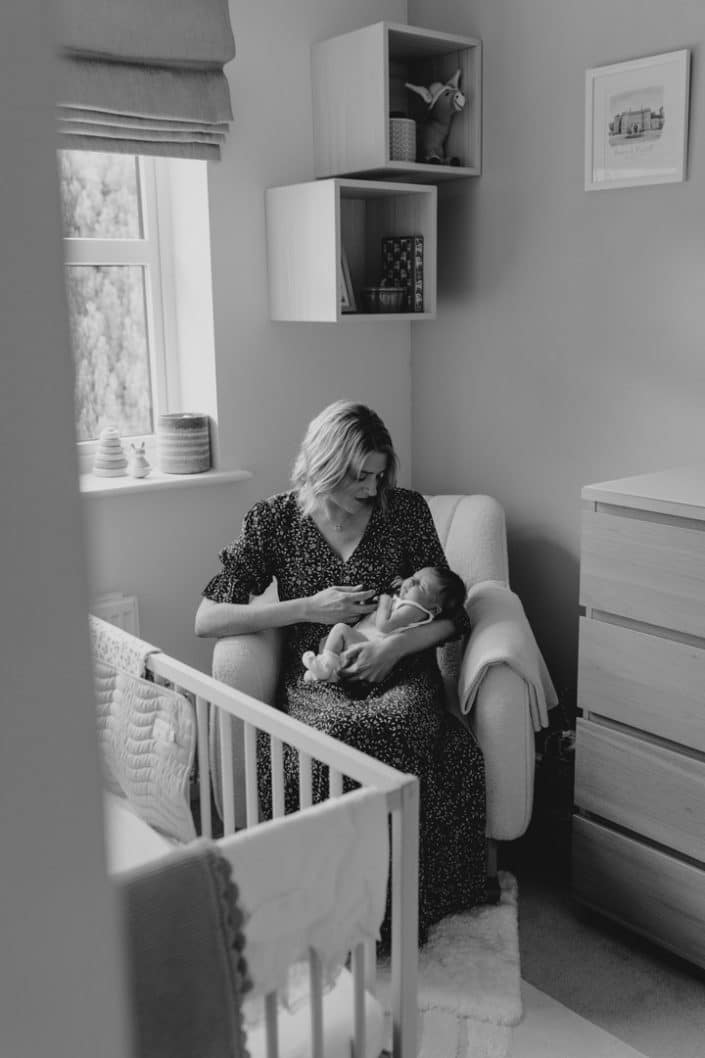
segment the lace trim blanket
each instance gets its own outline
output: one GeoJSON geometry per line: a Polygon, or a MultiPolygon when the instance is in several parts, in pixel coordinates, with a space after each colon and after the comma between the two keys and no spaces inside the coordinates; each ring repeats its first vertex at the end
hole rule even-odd
{"type": "Polygon", "coordinates": [[[242,997],[251,987],[244,953],[243,917],[237,887],[232,881],[230,867],[209,839],[199,839],[183,849],[178,849],[157,861],[114,877],[124,911],[128,968],[128,986],[131,992],[136,1058],[191,1058],[214,1054],[222,1058],[248,1058],[242,1019],[242,997]]]}

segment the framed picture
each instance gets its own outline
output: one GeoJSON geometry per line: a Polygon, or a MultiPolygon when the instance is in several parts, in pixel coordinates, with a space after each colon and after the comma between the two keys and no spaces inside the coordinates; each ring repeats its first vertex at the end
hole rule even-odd
{"type": "Polygon", "coordinates": [[[345,250],[342,247],[339,264],[340,307],[342,312],[356,312],[356,304],[347,257],[345,250]]]}
{"type": "Polygon", "coordinates": [[[586,70],[585,167],[585,191],[684,181],[685,177],[688,115],[690,54],[687,49],[586,70]]]}

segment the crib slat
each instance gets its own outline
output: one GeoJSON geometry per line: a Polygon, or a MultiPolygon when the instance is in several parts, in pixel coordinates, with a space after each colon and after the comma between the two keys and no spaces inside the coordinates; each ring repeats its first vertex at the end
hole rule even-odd
{"type": "Polygon", "coordinates": [[[391,992],[393,1016],[393,1058],[416,1054],[417,1026],[418,875],[419,784],[415,782],[402,786],[402,807],[392,812],[392,859],[391,869],[392,921],[391,992]]]}
{"type": "Polygon", "coordinates": [[[275,736],[270,736],[270,746],[272,793],[272,809],[274,819],[285,815],[285,803],[283,773],[283,754],[282,741],[275,736]]]}
{"type": "Polygon", "coordinates": [[[223,796],[224,834],[231,834],[235,832],[235,803],[234,788],[232,724],[230,715],[220,708],[217,715],[220,728],[221,752],[221,764],[223,796]]]}
{"type": "Polygon", "coordinates": [[[255,826],[259,820],[258,803],[256,744],[256,728],[251,724],[245,721],[244,726],[245,783],[246,799],[246,827],[255,826]]]}
{"type": "Polygon", "coordinates": [[[266,1044],[266,1054],[267,1058],[279,1058],[278,1033],[278,1025],[277,992],[271,992],[266,995],[264,1000],[265,1010],[266,1044]]]}
{"type": "Polygon", "coordinates": [[[199,766],[199,789],[201,836],[212,838],[212,826],[210,792],[210,768],[208,742],[208,701],[200,696],[196,696],[198,762],[199,766]]]}
{"type": "Polygon", "coordinates": [[[365,954],[365,985],[366,989],[371,995],[375,996],[377,991],[376,970],[377,966],[376,945],[373,940],[367,940],[363,942],[365,954]]]}
{"type": "Polygon", "coordinates": [[[338,797],[342,795],[343,791],[343,776],[340,771],[331,767],[329,770],[329,797],[338,797]]]}
{"type": "Polygon", "coordinates": [[[312,1058],[324,1058],[323,1023],[323,977],[320,959],[314,949],[309,949],[310,993],[311,1039],[311,1052],[312,1058]]]}
{"type": "Polygon", "coordinates": [[[299,804],[301,809],[310,807],[312,803],[312,760],[311,755],[299,750],[299,804]]]}
{"type": "Polygon", "coordinates": [[[354,1033],[353,1058],[366,1058],[366,1030],[365,1007],[365,945],[361,943],[353,949],[352,960],[354,999],[354,1033]]]}

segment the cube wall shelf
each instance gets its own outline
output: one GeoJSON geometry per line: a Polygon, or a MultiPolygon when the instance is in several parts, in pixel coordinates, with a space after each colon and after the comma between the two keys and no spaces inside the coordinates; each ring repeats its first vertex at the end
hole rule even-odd
{"type": "Polygon", "coordinates": [[[314,136],[314,174],[319,178],[343,175],[433,183],[481,174],[482,76],[482,43],[477,39],[399,24],[382,22],[312,45],[312,76],[314,136]],[[406,82],[427,87],[436,82],[446,83],[459,68],[461,72],[460,86],[466,97],[466,107],[452,119],[446,153],[460,160],[457,166],[429,164],[423,162],[391,160],[389,119],[392,114],[402,114],[421,123],[427,109],[422,99],[405,87],[406,82]]]}
{"type": "Polygon", "coordinates": [[[433,185],[339,178],[332,178],[268,189],[265,194],[267,249],[271,319],[279,321],[416,321],[436,318],[437,235],[437,187],[433,185]],[[424,243],[423,312],[371,313],[363,310],[362,289],[378,285],[382,276],[382,238],[421,235],[424,243]],[[347,313],[342,306],[342,260],[344,250],[357,310],[347,313]]]}

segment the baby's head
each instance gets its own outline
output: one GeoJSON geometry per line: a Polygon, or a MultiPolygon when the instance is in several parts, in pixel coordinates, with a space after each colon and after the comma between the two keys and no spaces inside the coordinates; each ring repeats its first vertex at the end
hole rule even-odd
{"type": "Polygon", "coordinates": [[[461,577],[450,569],[439,567],[424,567],[405,579],[399,579],[397,586],[399,596],[420,604],[436,616],[452,617],[464,607],[466,593],[465,585],[461,577]]]}

